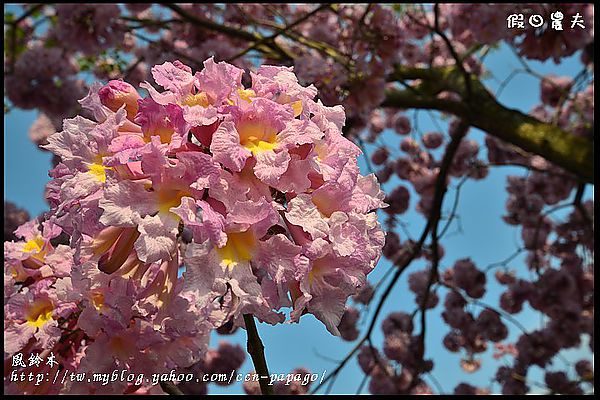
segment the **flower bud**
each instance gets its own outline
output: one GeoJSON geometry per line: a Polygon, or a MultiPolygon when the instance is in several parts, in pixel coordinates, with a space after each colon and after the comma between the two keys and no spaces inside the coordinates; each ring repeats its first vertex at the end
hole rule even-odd
{"type": "Polygon", "coordinates": [[[138,101],[141,97],[133,86],[123,81],[117,80],[111,80],[99,90],[98,94],[103,105],[116,112],[124,103],[128,119],[133,120],[138,110],[138,101]]]}

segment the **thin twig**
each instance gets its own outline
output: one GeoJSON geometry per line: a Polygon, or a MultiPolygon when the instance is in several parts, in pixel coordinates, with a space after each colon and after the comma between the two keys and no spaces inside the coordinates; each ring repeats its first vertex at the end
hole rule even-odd
{"type": "MultiPolygon", "coordinates": [[[[417,359],[419,360],[420,368],[418,372],[422,372],[422,368],[424,363],[426,330],[426,318],[427,304],[429,300],[432,286],[438,279],[439,258],[438,239],[438,229],[443,201],[443,197],[447,189],[444,177],[444,181],[440,182],[438,181],[436,185],[440,185],[438,190],[441,190],[439,205],[434,205],[430,216],[431,230],[431,234],[432,264],[429,272],[427,285],[425,291],[420,307],[421,313],[420,324],[421,328],[419,336],[419,342],[417,359]]],[[[445,176],[450,167],[455,153],[468,130],[469,126],[467,121],[461,120],[457,133],[453,138],[444,157],[440,171],[441,176],[443,166],[445,176]]],[[[414,374],[410,385],[409,390],[413,388],[419,381],[419,373],[414,374]]]]}
{"type": "Polygon", "coordinates": [[[359,137],[357,137],[357,143],[361,149],[363,153],[367,167],[368,170],[370,174],[374,174],[375,172],[372,166],[369,155],[368,153],[363,139],[359,137]]]}
{"type": "Polygon", "coordinates": [[[484,270],[484,272],[488,272],[494,268],[499,267],[506,267],[508,263],[514,259],[519,255],[525,251],[527,251],[523,248],[518,248],[515,252],[505,259],[501,261],[492,263],[487,266],[484,270]]]}
{"type": "Polygon", "coordinates": [[[277,28],[275,33],[269,36],[266,36],[259,40],[255,42],[250,46],[225,61],[232,62],[238,58],[243,56],[252,50],[256,49],[260,45],[272,42],[279,36],[286,33],[289,30],[300,24],[317,13],[331,6],[327,4],[318,7],[312,11],[301,17],[292,23],[282,28],[277,28]]]}
{"type": "Polygon", "coordinates": [[[440,29],[439,24],[439,5],[437,2],[434,6],[434,32],[440,36],[447,46],[449,51],[454,59],[457,67],[458,67],[463,75],[465,83],[466,93],[467,95],[465,100],[468,102],[471,100],[472,95],[472,91],[470,74],[467,72],[461,59],[458,55],[451,42],[444,32],[440,29]]]}
{"type": "MultiPolygon", "coordinates": [[[[257,42],[262,40],[263,36],[255,32],[250,32],[230,26],[217,23],[206,19],[200,18],[188,12],[181,7],[175,4],[165,3],[161,3],[161,5],[169,9],[184,19],[200,27],[225,34],[225,35],[246,41],[257,42]]],[[[288,59],[286,60],[292,59],[291,55],[274,42],[269,42],[256,47],[257,49],[273,58],[288,59]],[[278,58],[275,53],[279,54],[278,58]]]]}
{"type": "Polygon", "coordinates": [[[431,380],[434,385],[437,388],[438,392],[437,394],[439,395],[444,394],[444,391],[440,383],[430,371],[427,375],[431,380]]]}
{"type": "Polygon", "coordinates": [[[460,181],[455,190],[455,195],[453,204],[451,212],[446,223],[442,229],[440,235],[439,233],[439,238],[445,237],[444,236],[452,222],[456,217],[456,212],[458,207],[460,194],[460,190],[463,185],[468,179],[468,175],[465,175],[461,181],[460,181]]]}

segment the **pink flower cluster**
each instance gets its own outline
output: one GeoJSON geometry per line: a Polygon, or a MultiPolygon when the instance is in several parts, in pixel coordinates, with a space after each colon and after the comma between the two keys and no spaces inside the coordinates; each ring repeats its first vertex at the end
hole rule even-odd
{"type": "Polygon", "coordinates": [[[360,350],[357,357],[358,364],[365,374],[371,378],[369,382],[369,392],[373,394],[432,394],[431,389],[419,375],[431,371],[433,367],[433,361],[419,357],[419,334],[413,334],[414,325],[410,315],[403,312],[392,312],[384,319],[381,326],[384,334],[383,355],[375,348],[370,345],[364,345],[360,350]]]}
{"type": "Polygon", "coordinates": [[[57,4],[55,13],[57,21],[49,35],[62,43],[67,48],[74,51],[81,51],[86,54],[92,55],[115,45],[122,41],[124,34],[124,28],[119,17],[121,12],[117,4],[83,4],[76,7],[66,4],[57,4]]]}
{"type": "Polygon", "coordinates": [[[14,234],[14,232],[18,227],[26,222],[30,219],[29,213],[25,210],[20,208],[13,203],[5,201],[4,204],[4,241],[16,240],[17,238],[14,234]]]}
{"type": "MultiPolygon", "coordinates": [[[[48,173],[53,178],[46,188],[51,209],[40,233],[34,221],[19,228],[16,233],[25,240],[5,243],[5,285],[21,285],[21,289],[9,291],[5,309],[7,316],[8,356],[25,349],[54,347],[66,354],[61,362],[77,366],[77,370],[101,372],[124,367],[136,372],[155,372],[196,364],[205,351],[210,330],[226,325],[244,326],[242,314],[251,314],[270,324],[285,322],[283,307],[291,307],[290,322],[297,322],[304,313],[312,313],[336,336],[348,297],[358,293],[379,258],[385,239],[374,210],[386,206],[375,175],[361,176],[356,160],[361,151],[340,132],[346,118],[342,106],[328,107],[315,100],[316,88],[300,86],[291,68],[263,66],[251,74],[252,86],[242,85],[243,69],[207,59],[201,72],[194,73],[178,60],[153,67],[153,78],[165,90],[159,91],[146,82],[139,85],[150,93],[144,99],[134,87],[122,81],[94,84],[80,104],[94,116],[95,121],[79,116],[64,121],[63,130],[48,137],[45,148],[60,157],[60,163],[48,173]],[[63,231],[70,236],[70,246],[49,243],[63,231]],[[65,335],[77,342],[64,341],[65,335]]],[[[133,389],[125,384],[99,388],[74,382],[67,390],[86,393],[103,390],[118,393],[133,389]]]]}
{"type": "Polygon", "coordinates": [[[32,41],[27,44],[26,48],[14,64],[14,70],[10,79],[5,79],[5,90],[7,98],[16,106],[25,109],[38,108],[49,115],[62,118],[70,114],[75,99],[79,98],[84,95],[83,81],[74,76],[78,71],[77,65],[72,57],[62,49],[54,47],[45,47],[42,42],[32,41]]]}
{"type": "MultiPolygon", "coordinates": [[[[183,368],[179,372],[186,374],[192,373],[196,377],[203,377],[214,374],[225,374],[228,376],[234,371],[238,372],[247,357],[244,350],[240,345],[232,345],[226,341],[221,341],[216,349],[209,349],[206,353],[205,358],[189,367],[183,368]]],[[[180,382],[177,386],[186,394],[195,394],[202,395],[207,394],[208,390],[207,383],[200,379],[200,383],[193,380],[186,382],[180,382]]],[[[234,382],[226,381],[215,381],[214,384],[225,386],[229,385],[234,382]]]]}
{"type": "MultiPolygon", "coordinates": [[[[300,366],[282,377],[286,379],[279,378],[273,382],[273,393],[277,395],[303,395],[308,393],[314,381],[313,376],[309,370],[300,366]]],[[[251,379],[243,382],[243,388],[246,394],[251,395],[260,395],[261,391],[259,383],[256,379],[251,379]]],[[[250,374],[255,374],[255,372],[251,370],[250,374]]]]}

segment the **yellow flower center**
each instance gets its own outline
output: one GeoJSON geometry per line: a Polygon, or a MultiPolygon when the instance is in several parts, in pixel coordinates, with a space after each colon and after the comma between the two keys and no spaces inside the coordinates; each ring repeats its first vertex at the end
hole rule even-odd
{"type": "Polygon", "coordinates": [[[47,299],[44,299],[36,301],[31,305],[26,314],[26,322],[31,326],[38,328],[40,328],[49,321],[52,320],[53,305],[51,301],[47,299]]]}
{"type": "Polygon", "coordinates": [[[181,198],[187,196],[192,196],[188,191],[179,189],[159,189],[157,192],[159,207],[159,213],[169,213],[169,209],[173,207],[178,207],[181,203],[181,198]]]}
{"type": "Polygon", "coordinates": [[[227,267],[234,267],[238,262],[242,262],[251,260],[256,246],[256,240],[252,231],[248,230],[249,231],[232,233],[227,234],[228,239],[225,246],[216,250],[227,267]]]}
{"type": "Polygon", "coordinates": [[[27,268],[34,269],[40,268],[44,263],[45,257],[48,251],[44,240],[39,234],[34,238],[29,240],[24,244],[23,249],[23,253],[30,253],[28,258],[22,261],[23,266],[27,268]]]}
{"type": "Polygon", "coordinates": [[[159,126],[153,130],[148,132],[144,135],[144,139],[146,143],[151,143],[151,136],[159,136],[162,144],[170,143],[171,137],[175,130],[170,126],[170,122],[165,118],[165,122],[161,123],[165,126],[159,126]]]}
{"type": "MultiPolygon", "coordinates": [[[[251,102],[253,97],[256,97],[256,94],[254,90],[250,89],[238,89],[237,92],[238,94],[240,99],[250,103],[251,102]]],[[[228,97],[227,102],[230,105],[235,105],[235,101],[228,97]]]]}
{"type": "Polygon", "coordinates": [[[211,104],[206,93],[202,92],[201,92],[194,95],[191,94],[186,97],[182,102],[183,105],[191,106],[195,106],[198,105],[205,108],[209,106],[211,104]]]}
{"type": "Polygon", "coordinates": [[[238,128],[238,132],[240,136],[240,144],[249,150],[255,155],[261,152],[273,150],[276,146],[276,132],[272,129],[258,122],[249,121],[241,124],[238,128]]]}
{"type": "Polygon", "coordinates": [[[291,105],[293,109],[294,115],[294,117],[298,117],[302,112],[303,108],[301,99],[297,101],[293,102],[292,101],[291,105]]]}
{"type": "Polygon", "coordinates": [[[302,112],[303,110],[302,101],[300,100],[294,101],[292,102],[291,96],[288,95],[284,93],[281,93],[273,100],[280,104],[289,104],[292,108],[294,113],[294,117],[298,117],[302,112]]]}
{"type": "Polygon", "coordinates": [[[110,167],[106,167],[104,166],[100,163],[92,163],[88,165],[88,173],[92,174],[97,180],[103,183],[107,182],[106,181],[106,170],[109,169],[113,169],[110,167]]]}
{"type": "Polygon", "coordinates": [[[90,297],[93,305],[96,310],[100,311],[105,307],[104,303],[105,303],[104,293],[99,290],[95,290],[90,293],[90,297]]]}
{"type": "Polygon", "coordinates": [[[245,101],[250,102],[252,97],[256,97],[256,94],[254,90],[250,89],[238,89],[238,93],[240,98],[245,101]]]}
{"type": "Polygon", "coordinates": [[[110,339],[108,344],[110,349],[118,358],[123,359],[127,359],[131,356],[131,351],[136,348],[135,344],[130,339],[119,336],[115,336],[110,339]]]}
{"type": "Polygon", "coordinates": [[[317,193],[312,196],[312,202],[317,208],[322,217],[326,217],[329,218],[334,212],[338,210],[334,201],[330,200],[332,199],[321,193],[317,193]]]}
{"type": "Polygon", "coordinates": [[[328,146],[325,144],[321,143],[317,143],[314,148],[314,150],[317,156],[316,158],[320,161],[326,158],[328,153],[328,146]]]}
{"type": "Polygon", "coordinates": [[[312,285],[313,281],[318,278],[321,278],[328,269],[328,263],[331,261],[327,257],[323,257],[313,261],[313,264],[308,276],[309,280],[309,285],[312,285]]]}
{"type": "Polygon", "coordinates": [[[44,241],[42,237],[38,235],[33,239],[30,240],[26,242],[23,248],[23,252],[29,253],[32,252],[39,253],[44,245],[44,241]]]}

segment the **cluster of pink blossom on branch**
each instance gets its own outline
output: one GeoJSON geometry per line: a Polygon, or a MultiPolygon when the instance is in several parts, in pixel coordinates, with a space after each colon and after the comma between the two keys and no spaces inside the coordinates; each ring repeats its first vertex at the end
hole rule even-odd
{"type": "MultiPolygon", "coordinates": [[[[340,133],[345,120],[343,107],[327,107],[315,100],[316,88],[300,86],[290,67],[261,66],[251,77],[252,85],[246,88],[242,83],[243,69],[208,59],[198,74],[179,61],[155,66],[151,71],[162,92],[143,82],[150,95],[143,99],[134,87],[123,81],[95,84],[80,104],[95,116],[93,121],[80,116],[65,120],[63,130],[50,136],[45,147],[61,159],[51,173],[46,195],[51,207],[40,229],[37,219],[19,227],[15,234],[23,240],[5,243],[5,287],[22,288],[6,292],[6,354],[51,350],[60,356],[61,366],[79,371],[106,372],[121,368],[148,374],[195,365],[206,350],[209,332],[228,323],[244,327],[243,314],[251,314],[272,325],[286,321],[282,308],[291,307],[290,322],[297,322],[304,313],[312,313],[336,336],[347,298],[357,293],[376,264],[385,239],[374,210],[386,206],[375,175],[361,176],[356,160],[361,150],[340,133]],[[70,238],[70,246],[51,243],[63,230],[70,238]]],[[[133,389],[124,383],[103,387],[75,383],[63,389],[56,385],[47,391],[122,393],[133,389]]],[[[14,387],[15,391],[42,393],[41,387],[14,387]]]]}

